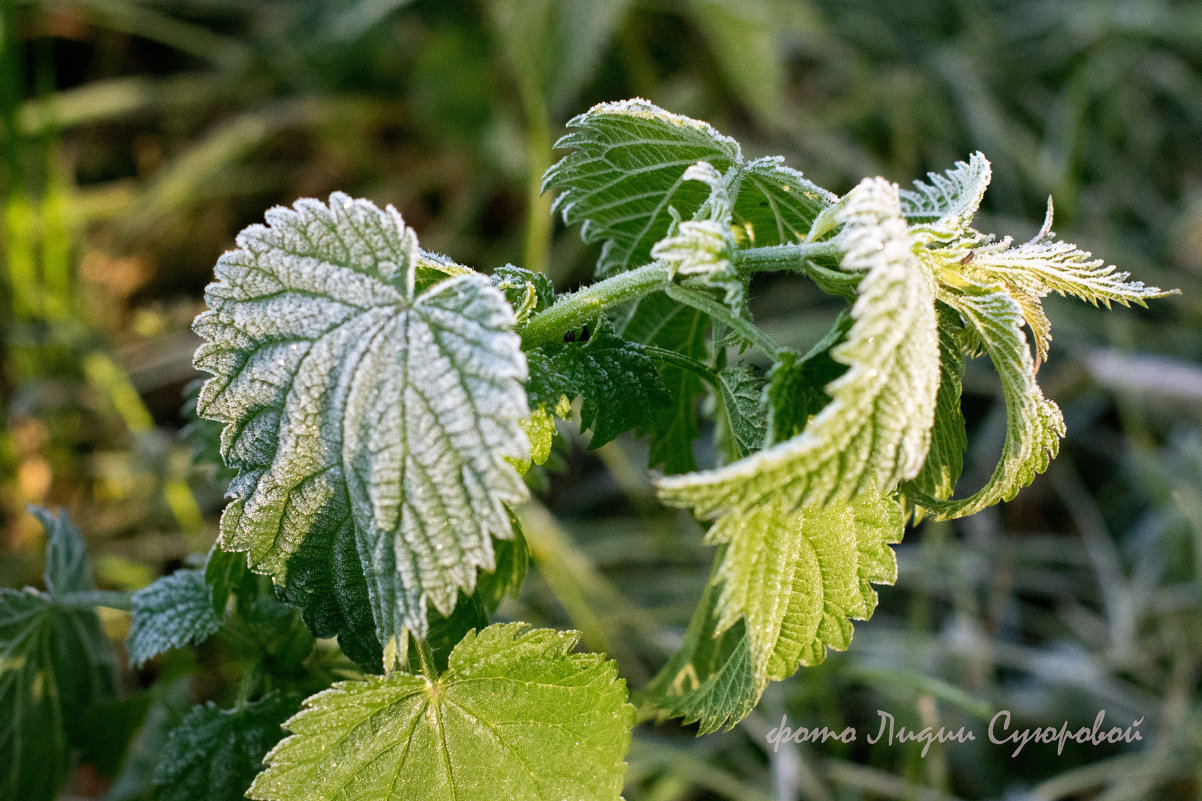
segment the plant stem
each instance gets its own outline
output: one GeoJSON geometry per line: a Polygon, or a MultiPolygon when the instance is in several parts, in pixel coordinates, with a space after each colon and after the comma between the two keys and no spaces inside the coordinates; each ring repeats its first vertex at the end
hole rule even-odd
{"type": "Polygon", "coordinates": [[[842,252],[841,248],[835,243],[827,241],[815,243],[801,243],[751,248],[735,252],[735,267],[740,273],[784,271],[806,271],[806,262],[817,258],[837,258],[842,252]]]}
{"type": "Polygon", "coordinates": [[[736,315],[728,308],[703,292],[677,285],[669,285],[666,290],[669,297],[679,302],[706,313],[714,320],[723,323],[744,339],[775,359],[780,348],[751,322],[736,315]]]}
{"type": "Polygon", "coordinates": [[[522,331],[523,345],[527,348],[547,344],[561,338],[563,334],[593,320],[601,311],[629,300],[635,299],[667,285],[670,274],[668,265],[662,262],[654,262],[631,271],[621,273],[562,297],[549,308],[533,316],[522,331]]]}
{"type": "Polygon", "coordinates": [[[426,640],[414,637],[422,672],[428,681],[432,683],[437,682],[439,674],[436,668],[432,648],[426,640]]]}
{"type": "Polygon", "coordinates": [[[132,609],[131,593],[120,591],[89,590],[85,591],[72,592],[56,600],[57,604],[72,608],[90,609],[96,607],[102,607],[126,611],[132,609]]]}
{"type": "MultiPolygon", "coordinates": [[[[613,276],[559,298],[552,306],[534,315],[521,332],[524,347],[529,348],[547,344],[561,338],[564,333],[590,322],[604,310],[658,290],[667,290],[671,283],[671,267],[661,260],[613,276]]],[[[739,251],[735,258],[736,269],[741,273],[789,270],[807,272],[809,259],[836,257],[842,252],[834,243],[820,242],[751,248],[739,251]]],[[[763,337],[750,337],[758,344],[767,344],[763,337]]],[[[776,352],[773,347],[766,352],[776,352]]]]}

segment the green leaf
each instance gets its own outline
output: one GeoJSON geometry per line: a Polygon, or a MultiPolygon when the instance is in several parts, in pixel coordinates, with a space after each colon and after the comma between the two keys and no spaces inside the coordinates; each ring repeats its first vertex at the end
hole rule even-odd
{"type": "Polygon", "coordinates": [[[779,159],[761,159],[747,164],[737,143],[705,123],[666,111],[641,99],[599,104],[568,122],[571,132],[559,141],[556,147],[576,149],[546,172],[543,188],[559,192],[554,204],[568,225],[583,223],[581,234],[585,242],[604,242],[598,266],[599,276],[630,269],[650,261],[652,247],[669,233],[674,209],[681,219],[691,218],[710,197],[710,187],[704,182],[686,179],[686,172],[699,162],[707,162],[712,169],[723,176],[733,204],[733,222],[759,245],[801,240],[820,211],[834,202],[834,196],[803,178],[800,173],[781,166],[779,159]]]}
{"type": "Polygon", "coordinates": [[[520,327],[530,316],[550,306],[554,301],[555,292],[550,278],[545,274],[507,264],[495,270],[490,279],[490,283],[504,294],[514,311],[516,322],[520,327]]]}
{"type": "MultiPolygon", "coordinates": [[[[652,424],[641,431],[650,437],[649,467],[662,466],[666,473],[681,473],[696,469],[692,445],[699,436],[695,399],[706,391],[701,378],[693,371],[666,362],[660,366],[660,376],[671,397],[668,405],[656,415],[652,424]]],[[[641,343],[670,350],[696,361],[706,360],[709,319],[704,313],[657,293],[641,300],[622,330],[623,336],[641,343]]]]}
{"type": "Polygon", "coordinates": [[[201,643],[221,628],[222,618],[215,614],[209,588],[202,570],[182,569],[161,578],[133,594],[131,623],[126,645],[131,666],[139,667],[152,658],[168,650],[201,643]]]}
{"type": "Polygon", "coordinates": [[[939,302],[940,379],[930,448],[922,469],[912,481],[902,488],[907,491],[911,484],[925,494],[940,500],[950,499],[963,468],[963,454],[967,447],[966,425],[961,410],[962,377],[965,369],[962,339],[963,327],[954,311],[944,304],[939,302]]]}
{"type": "Polygon", "coordinates": [[[567,379],[583,400],[581,408],[581,426],[593,431],[589,448],[594,449],[612,440],[620,434],[635,427],[648,425],[669,403],[670,397],[660,378],[654,362],[647,355],[643,346],[616,335],[608,324],[604,324],[584,344],[570,343],[554,357],[558,372],[567,379]]]}
{"type": "Polygon", "coordinates": [[[727,510],[749,510],[768,499],[779,498],[786,508],[796,509],[805,504],[822,505],[852,498],[871,483],[887,493],[920,470],[928,448],[938,386],[939,365],[932,275],[911,252],[906,227],[900,216],[896,186],[879,179],[867,179],[851,192],[838,211],[844,255],[842,269],[864,273],[851,314],[853,322],[844,341],[831,349],[831,357],[849,370],[825,388],[832,401],[797,436],[731,464],[717,469],[658,479],[659,496],[670,505],[690,506],[702,517],[713,518],[727,510]]]}
{"type": "Polygon", "coordinates": [[[969,497],[958,500],[944,501],[913,491],[906,493],[942,520],[970,515],[1000,501],[1010,500],[1039,473],[1045,469],[1058,450],[1060,438],[1065,434],[1063,418],[1057,404],[1045,398],[1036,381],[1035,366],[1026,337],[1021,328],[1024,321],[1019,305],[1005,292],[992,287],[968,286],[958,293],[946,292],[941,295],[943,300],[960,314],[968,328],[982,343],[1001,379],[1007,412],[1007,428],[1002,455],[991,477],[981,489],[969,497]]]}
{"type": "Polygon", "coordinates": [[[747,238],[746,246],[770,246],[799,242],[805,240],[817,216],[836,201],[836,196],[805,178],[801,172],[784,165],[782,157],[763,157],[748,163],[739,173],[739,188],[734,203],[734,223],[738,231],[747,238]]]}
{"type": "Polygon", "coordinates": [[[813,416],[819,413],[831,400],[825,388],[848,370],[847,365],[834,361],[830,349],[842,340],[852,321],[846,314],[832,328],[824,338],[803,357],[789,351],[779,351],[777,362],[768,373],[764,399],[767,413],[765,445],[770,446],[790,439],[800,434],[813,416]]]}
{"type": "Polygon", "coordinates": [[[224,617],[229,596],[235,592],[250,575],[245,557],[238,553],[225,551],[218,545],[214,545],[207,556],[204,571],[204,579],[209,588],[211,607],[216,618],[224,617]]]}
{"type": "MultiPolygon", "coordinates": [[[[659,718],[680,718],[684,724],[699,723],[698,735],[713,733],[723,728],[730,729],[749,714],[760,698],[763,688],[756,683],[746,628],[741,620],[720,634],[716,634],[718,586],[711,580],[687,628],[682,646],[643,691],[644,713],[654,713],[659,718]]],[[[716,556],[715,569],[721,564],[725,551],[724,545],[716,556]]]]}
{"type": "Polygon", "coordinates": [[[338,684],[306,700],[304,709],[285,724],[292,733],[267,756],[268,767],[256,779],[247,795],[265,801],[334,799],[384,801],[457,799],[616,800],[621,792],[633,715],[614,664],[597,654],[572,654],[578,635],[504,623],[467,636],[451,653],[447,670],[436,681],[401,673],[338,684]]]}
{"type": "Polygon", "coordinates": [[[29,510],[42,524],[47,536],[45,555],[44,581],[48,592],[53,598],[61,598],[72,592],[94,589],[93,578],[83,539],[65,511],[60,511],[57,517],[44,508],[34,506],[29,510]]]}
{"type": "Polygon", "coordinates": [[[894,583],[896,576],[896,560],[888,544],[901,541],[903,521],[900,505],[869,488],[848,502],[838,502],[825,507],[807,506],[793,512],[787,500],[769,501],[752,509],[721,516],[707,533],[707,544],[728,544],[715,579],[722,584],[715,630],[722,633],[742,618],[746,625],[756,686],[762,691],[768,680],[791,676],[800,664],[813,665],[824,660],[827,647],[845,651],[853,633],[849,619],[868,619],[876,605],[877,596],[870,582],[894,583]]]}
{"type": "Polygon", "coordinates": [[[628,270],[650,261],[651,247],[667,233],[671,220],[669,209],[674,207],[683,215],[691,215],[707,198],[710,190],[699,182],[684,180],[686,169],[703,160],[721,172],[743,160],[738,144],[708,124],[668,112],[641,99],[601,104],[567,122],[571,132],[559,140],[556,146],[575,150],[551,168],[544,177],[544,188],[557,191],[554,208],[562,212],[565,224],[584,223],[581,234],[585,242],[604,242],[597,272],[602,275],[628,270]]]}
{"type": "Polygon", "coordinates": [[[326,597],[341,579],[335,570],[336,554],[357,551],[359,565],[342,565],[365,576],[379,642],[404,643],[406,631],[425,636],[427,602],[449,615],[460,589],[471,593],[478,569],[494,566],[492,537],[507,539],[512,533],[506,505],[520,503],[528,493],[511,461],[529,458],[529,443],[520,423],[530,415],[522,385],[528,374],[508,302],[487,278],[418,250],[416,238],[395,211],[334,193],[328,205],[308,199],[267,212],[267,226],[253,225],[238,236],[238,248],[221,257],[206,297],[211,309],[197,318],[194,329],[209,342],[196,351],[195,366],[212,374],[199,396],[199,414],[225,423],[221,455],[241,471],[230,487],[231,502],[222,518],[222,548],[246,552],[252,570],[271,574],[290,602],[306,607],[321,603],[326,622],[351,630],[348,611],[326,597]]]}
{"type": "Polygon", "coordinates": [[[718,372],[718,404],[727,426],[722,431],[729,432],[734,458],[741,458],[759,449],[763,445],[766,429],[766,422],[762,401],[765,381],[762,373],[743,363],[730,366],[718,372]]]}
{"type": "Polygon", "coordinates": [[[892,583],[896,578],[896,560],[888,544],[900,541],[904,524],[899,504],[870,489],[848,502],[787,512],[785,504],[769,502],[750,510],[722,516],[707,533],[706,544],[719,545],[713,576],[686,633],[682,648],[646,688],[646,699],[660,716],[681,717],[685,724],[699,722],[701,735],[734,726],[752,710],[770,681],[788,678],[801,665],[820,664],[829,648],[845,651],[853,634],[850,619],[868,619],[878,602],[871,582],[892,583]]]}
{"type": "Polygon", "coordinates": [[[903,190],[899,192],[902,214],[910,224],[918,226],[922,238],[945,240],[960,237],[968,231],[991,179],[991,164],[980,151],[971,155],[968,162],[957,162],[953,169],[943,174],[927,173],[931,183],[915,182],[914,190],[903,190]]]}
{"type": "Polygon", "coordinates": [[[159,786],[158,798],[162,801],[191,801],[202,798],[208,801],[240,801],[261,769],[263,758],[284,734],[280,726],[297,707],[296,699],[280,692],[273,692],[256,701],[231,709],[221,709],[211,702],[197,706],[171,731],[154,773],[154,783],[159,786]]]}
{"type": "Polygon", "coordinates": [[[64,513],[57,518],[42,509],[34,509],[48,533],[46,580],[56,594],[46,594],[30,588],[19,590],[0,588],[0,801],[48,801],[56,797],[67,770],[71,743],[77,739],[80,716],[91,705],[111,698],[115,685],[115,669],[112,650],[94,610],[60,604],[74,592],[95,589],[81,537],[64,513]]]}

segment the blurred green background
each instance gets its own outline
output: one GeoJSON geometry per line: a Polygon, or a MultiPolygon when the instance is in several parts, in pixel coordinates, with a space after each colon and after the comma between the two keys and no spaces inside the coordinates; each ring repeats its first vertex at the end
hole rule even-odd
{"type": "MultiPolygon", "coordinates": [[[[1053,467],[1014,501],[956,524],[920,525],[899,548],[900,576],[847,652],[770,689],[754,715],[730,733],[700,738],[672,723],[639,728],[630,755],[627,799],[1194,799],[1202,790],[1202,3],[1147,0],[869,2],[865,0],[414,0],[1,0],[0,5],[0,253],[0,554],[0,585],[38,583],[41,533],[25,505],[65,506],[88,537],[102,587],[136,589],[212,544],[226,476],[209,458],[214,430],[196,425],[185,408],[196,338],[188,330],[218,255],[270,206],[338,190],[396,205],[427,247],[485,271],[508,262],[548,271],[562,290],[588,280],[596,252],[553,218],[537,186],[566,120],[598,101],[637,96],[712,123],[754,155],[778,155],[837,194],[877,173],[903,184],[981,149],[993,161],[994,179],[977,227],[1024,240],[1037,232],[1049,193],[1055,196],[1058,233],[1148,283],[1183,291],[1149,309],[1101,309],[1049,299],[1055,343],[1040,375],[1047,394],[1063,406],[1069,434],[1053,467]],[[1019,726],[1090,726],[1100,709],[1115,726],[1141,721],[1142,742],[1119,746],[1028,746],[1018,758],[983,738],[989,716],[1004,708],[1019,726]],[[909,728],[971,726],[978,739],[969,744],[868,746],[881,708],[909,728]],[[792,726],[858,727],[858,743],[767,747],[764,736],[787,714],[792,726]]],[[[645,444],[627,437],[589,454],[565,428],[567,445],[537,481],[539,500],[524,515],[537,569],[504,615],[584,631],[584,646],[612,653],[637,690],[676,647],[711,562],[695,523],[656,505],[645,471],[645,444]]],[[[812,343],[831,319],[828,301],[791,283],[753,286],[756,316],[782,345],[812,343]]],[[[972,438],[964,487],[984,480],[997,456],[1005,412],[989,369],[970,364],[964,399],[972,438]]],[[[76,797],[136,798],[137,778],[84,764],[70,785],[76,797]]],[[[231,681],[218,675],[193,684],[193,698],[228,698],[231,681]]],[[[113,612],[105,621],[119,639],[128,617],[113,612]]],[[[146,671],[124,677],[130,689],[154,678],[146,671]]]]}

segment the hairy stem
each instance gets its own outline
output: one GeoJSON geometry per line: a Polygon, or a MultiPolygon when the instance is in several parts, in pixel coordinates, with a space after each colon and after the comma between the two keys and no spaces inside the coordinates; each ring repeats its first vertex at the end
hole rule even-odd
{"type": "Polygon", "coordinates": [[[618,304],[641,297],[653,291],[662,289],[669,283],[670,267],[662,262],[654,262],[631,271],[621,273],[562,297],[549,308],[533,316],[521,332],[524,347],[532,347],[547,344],[561,338],[563,334],[593,320],[601,312],[618,304]]]}
{"type": "MultiPolygon", "coordinates": [[[[521,331],[524,347],[529,348],[547,344],[561,338],[564,333],[592,321],[604,310],[658,290],[666,290],[671,283],[671,266],[658,260],[628,272],[623,272],[561,297],[550,307],[533,316],[521,331]]],[[[739,251],[735,258],[736,269],[743,274],[771,271],[810,271],[810,260],[820,258],[837,258],[842,252],[834,243],[821,242],[752,248],[739,251]]]]}

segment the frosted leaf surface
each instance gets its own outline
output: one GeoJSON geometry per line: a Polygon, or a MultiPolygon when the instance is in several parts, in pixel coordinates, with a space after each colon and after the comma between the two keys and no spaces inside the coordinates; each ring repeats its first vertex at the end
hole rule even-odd
{"type": "Polygon", "coordinates": [[[248,791],[249,797],[266,801],[321,801],[455,801],[459,799],[522,799],[526,801],[617,801],[621,791],[634,710],[626,702],[626,683],[617,676],[616,664],[597,654],[571,652],[579,635],[501,623],[467,634],[451,653],[446,671],[436,680],[403,674],[341,682],[306,700],[304,709],[284,725],[292,734],[277,745],[266,758],[267,766],[248,791]]]}
{"type": "Polygon", "coordinates": [[[661,499],[672,505],[690,506],[702,517],[715,517],[727,510],[748,510],[769,497],[780,498],[784,509],[848,499],[872,482],[885,493],[919,472],[928,449],[939,380],[939,356],[934,305],[934,281],[928,270],[911,252],[905,224],[900,215],[897,187],[880,179],[867,179],[850,193],[839,213],[844,271],[864,273],[851,313],[852,323],[845,340],[831,349],[831,357],[849,369],[825,388],[831,400],[798,435],[718,469],[665,477],[657,482],[661,499]]]}
{"type": "Polygon", "coordinates": [[[271,574],[292,603],[330,605],[329,595],[350,580],[339,572],[358,570],[365,575],[379,642],[403,645],[405,630],[425,636],[427,602],[449,615],[460,589],[471,593],[478,569],[494,567],[493,539],[513,535],[506,507],[526,498],[526,488],[509,460],[529,459],[529,444],[520,424],[530,415],[522,384],[528,372],[509,303],[485,276],[419,251],[415,236],[396,211],[334,193],[327,204],[308,199],[266,213],[267,225],[253,225],[238,235],[237,249],[222,256],[205,297],[211,310],[198,317],[193,328],[208,341],[197,350],[195,366],[212,374],[197,400],[200,416],[224,422],[222,456],[240,472],[229,488],[232,499],[221,521],[221,546],[245,553],[254,571],[271,574]],[[354,566],[336,554],[358,553],[354,566]]]}

